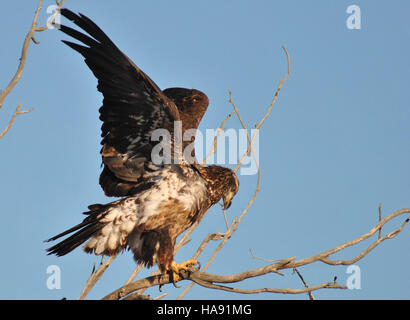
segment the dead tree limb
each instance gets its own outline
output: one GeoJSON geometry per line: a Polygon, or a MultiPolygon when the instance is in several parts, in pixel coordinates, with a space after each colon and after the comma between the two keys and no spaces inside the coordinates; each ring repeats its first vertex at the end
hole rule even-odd
{"type": "MultiPolygon", "coordinates": [[[[37,27],[38,20],[38,16],[41,9],[42,4],[42,0],[39,0],[34,16],[30,29],[26,35],[24,40],[20,58],[20,61],[16,72],[5,89],[0,91],[0,110],[3,108],[4,101],[14,88],[20,79],[22,75],[25,65],[28,53],[29,45],[32,40],[35,44],[40,44],[34,37],[35,32],[43,31],[47,29],[49,24],[53,22],[58,14],[58,9],[54,14],[49,21],[49,23],[41,28],[37,27]]],[[[33,108],[24,111],[20,111],[22,104],[19,104],[11,119],[8,124],[5,128],[0,135],[0,140],[8,132],[16,120],[17,116],[31,112],[33,108]]],[[[60,9],[66,0],[62,0],[59,2],[57,2],[57,8],[60,9]]]]}
{"type": "MultiPolygon", "coordinates": [[[[393,212],[383,219],[374,227],[368,232],[350,241],[344,243],[334,248],[304,259],[296,260],[295,257],[287,258],[271,264],[258,268],[231,275],[219,275],[206,273],[197,269],[193,268],[188,271],[181,274],[184,280],[190,280],[201,286],[208,288],[244,294],[252,294],[265,292],[287,294],[296,294],[307,293],[321,289],[347,289],[347,286],[337,284],[335,280],[328,282],[312,286],[308,286],[304,282],[304,288],[297,289],[285,288],[268,288],[242,289],[221,285],[240,282],[247,279],[261,276],[272,273],[280,274],[280,270],[288,269],[293,270],[298,267],[309,265],[315,262],[322,262],[331,265],[351,265],[363,258],[373,249],[383,241],[396,237],[404,228],[410,220],[410,209],[404,209],[393,212]],[[378,232],[379,229],[395,218],[402,215],[407,216],[403,223],[397,228],[388,234],[376,240],[366,249],[355,257],[349,260],[340,260],[334,261],[329,258],[332,254],[339,252],[346,248],[357,244],[367,239],[378,232]]],[[[172,279],[167,275],[157,275],[135,281],[120,288],[107,295],[104,299],[109,300],[121,299],[138,290],[148,288],[154,286],[172,283],[172,279]]]]}

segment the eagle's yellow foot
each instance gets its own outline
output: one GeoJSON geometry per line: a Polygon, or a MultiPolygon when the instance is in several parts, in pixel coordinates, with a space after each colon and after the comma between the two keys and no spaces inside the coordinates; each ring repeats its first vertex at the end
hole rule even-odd
{"type": "Polygon", "coordinates": [[[188,271],[188,267],[191,266],[196,265],[200,266],[199,262],[197,260],[193,259],[182,262],[181,264],[178,264],[174,261],[172,262],[171,267],[171,274],[174,285],[176,284],[174,283],[183,279],[180,276],[180,272],[183,271],[188,271]]]}

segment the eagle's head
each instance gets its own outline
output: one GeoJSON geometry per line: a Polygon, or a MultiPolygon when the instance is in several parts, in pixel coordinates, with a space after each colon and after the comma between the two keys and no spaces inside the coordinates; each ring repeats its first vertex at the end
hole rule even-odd
{"type": "Polygon", "coordinates": [[[162,91],[166,96],[173,101],[178,109],[180,116],[182,122],[184,127],[184,130],[194,128],[195,130],[198,126],[209,104],[209,100],[207,96],[202,92],[198,90],[194,89],[178,88],[169,88],[162,91]]]}
{"type": "Polygon", "coordinates": [[[235,196],[239,189],[239,181],[234,171],[228,168],[220,166],[215,165],[211,165],[202,169],[201,173],[209,185],[208,190],[210,193],[210,198],[212,203],[214,204],[223,199],[223,208],[224,210],[228,209],[231,205],[233,197],[235,196]]]}
{"type": "MultiPolygon", "coordinates": [[[[194,89],[179,88],[170,88],[163,90],[163,93],[176,105],[182,125],[182,132],[183,134],[191,130],[189,137],[182,140],[184,150],[189,145],[194,142],[196,131],[203,116],[206,111],[209,104],[209,99],[204,93],[198,90],[194,89]]],[[[192,149],[190,155],[192,160],[189,162],[197,162],[194,149],[192,149]]]]}
{"type": "Polygon", "coordinates": [[[235,196],[239,189],[239,181],[236,175],[233,170],[227,169],[229,170],[226,174],[226,180],[227,184],[222,197],[223,201],[223,210],[227,209],[231,206],[233,197],[235,196]]]}

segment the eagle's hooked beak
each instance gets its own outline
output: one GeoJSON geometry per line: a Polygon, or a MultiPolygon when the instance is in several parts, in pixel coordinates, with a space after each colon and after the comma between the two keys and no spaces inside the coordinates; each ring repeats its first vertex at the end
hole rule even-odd
{"type": "Polygon", "coordinates": [[[226,210],[231,206],[232,200],[235,195],[236,194],[232,191],[229,191],[223,198],[223,210],[226,210]]]}

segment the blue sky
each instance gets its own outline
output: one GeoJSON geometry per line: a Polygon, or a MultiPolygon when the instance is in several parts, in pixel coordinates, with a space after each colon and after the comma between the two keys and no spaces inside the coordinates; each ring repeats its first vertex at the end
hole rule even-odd
{"type": "MultiPolygon", "coordinates": [[[[216,128],[232,109],[228,101],[230,90],[245,122],[251,128],[261,119],[270,103],[277,85],[286,72],[286,58],[280,46],[285,45],[290,54],[292,74],[283,87],[274,109],[260,130],[259,157],[262,172],[261,191],[233,237],[228,242],[207,271],[218,274],[231,274],[262,266],[265,262],[253,259],[249,251],[267,259],[278,259],[294,256],[305,258],[367,233],[378,221],[378,203],[383,202],[383,215],[410,206],[410,114],[408,89],[410,65],[410,5],[408,1],[283,1],[151,1],[143,4],[135,1],[114,2],[67,0],[66,7],[91,17],[130,58],[162,88],[177,86],[200,89],[210,97],[210,106],[200,126],[201,130],[216,128]],[[361,30],[351,30],[346,27],[347,7],[354,4],[361,8],[361,30]]],[[[85,254],[79,249],[62,258],[46,255],[44,240],[78,223],[89,204],[109,202],[98,185],[101,159],[99,153],[100,124],[97,113],[103,97],[96,89],[96,80],[79,55],[61,42],[67,36],[53,29],[35,35],[40,45],[32,44],[22,78],[0,112],[0,129],[4,128],[16,106],[22,102],[24,109],[35,107],[34,112],[19,117],[10,131],[0,142],[0,240],[2,244],[2,262],[0,268],[0,299],[44,299],[77,298],[95,263],[101,258],[85,254]],[[56,264],[61,270],[61,290],[47,289],[47,268],[56,264]]],[[[356,264],[361,270],[361,289],[344,291],[327,289],[313,293],[317,299],[410,299],[409,252],[410,234],[408,227],[394,239],[386,241],[356,264]]],[[[36,6],[7,0],[0,11],[0,31],[2,39],[0,87],[4,89],[16,70],[23,40],[30,25],[36,6]]],[[[117,258],[88,297],[96,300],[123,284],[135,266],[130,253],[126,252],[117,258]]],[[[218,206],[210,211],[192,237],[192,241],[176,255],[177,262],[188,259],[208,232],[225,231],[225,222],[218,206]]],[[[299,269],[308,284],[314,285],[330,281],[337,275],[339,284],[347,284],[346,266],[334,267],[316,263],[299,269]]],[[[191,299],[306,299],[307,295],[289,296],[269,294],[239,295],[195,287],[185,297],[191,299]]],[[[296,275],[287,270],[284,277],[271,275],[237,284],[242,288],[301,288],[302,284],[296,275]]],[[[229,220],[240,214],[252,196],[257,176],[240,176],[240,190],[228,212],[229,220]]],[[[350,259],[372,243],[368,241],[333,258],[350,259]]],[[[407,216],[401,216],[383,229],[384,234],[401,224],[407,216]]],[[[213,242],[199,259],[204,265],[216,246],[213,242]]],[[[39,19],[42,26],[47,18],[46,8],[55,1],[45,1],[39,19]]],[[[175,298],[180,291],[168,285],[162,291],[171,291],[167,298],[175,298]]],[[[226,125],[231,128],[241,128],[234,116],[226,125]]],[[[148,292],[154,297],[160,294],[157,287],[148,292]]]]}

